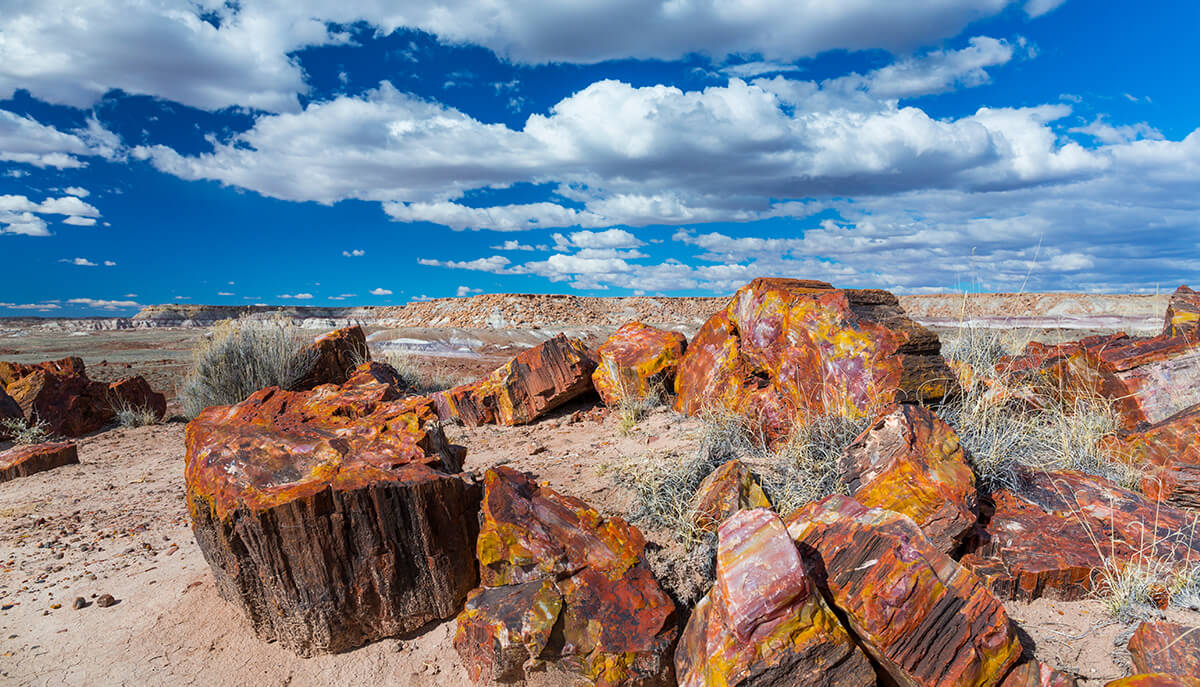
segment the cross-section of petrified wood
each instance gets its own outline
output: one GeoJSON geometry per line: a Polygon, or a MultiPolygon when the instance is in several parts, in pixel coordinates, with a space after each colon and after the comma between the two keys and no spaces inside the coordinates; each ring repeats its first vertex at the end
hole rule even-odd
{"type": "Polygon", "coordinates": [[[990,687],[999,683],[1019,658],[1022,650],[1002,604],[988,590],[981,579],[933,546],[911,519],[891,511],[867,508],[847,496],[834,495],[799,509],[787,518],[788,530],[813,569],[818,585],[826,590],[868,652],[897,684],[912,686],[990,687]]]}
{"type": "Polygon", "coordinates": [[[239,405],[208,408],[187,427],[186,485],[195,536],[214,573],[219,593],[242,608],[262,639],[276,640],[301,655],[348,650],[374,639],[413,631],[429,622],[456,615],[477,578],[474,552],[479,490],[460,475],[447,474],[459,465],[435,420],[434,404],[425,398],[403,399],[386,368],[367,363],[342,387],[326,385],[309,392],[289,392],[273,387],[258,391],[239,405]]]}
{"type": "Polygon", "coordinates": [[[933,544],[943,552],[952,553],[977,521],[977,497],[973,473],[967,463],[956,432],[929,409],[909,404],[900,404],[889,409],[846,449],[842,461],[843,479],[855,499],[867,507],[888,509],[908,516],[918,525],[933,544]]]}
{"type": "Polygon", "coordinates": [[[711,408],[724,408],[756,420],[770,439],[778,440],[787,434],[796,418],[805,414],[839,412],[853,415],[871,413],[893,401],[932,401],[944,397],[954,383],[954,375],[940,355],[939,337],[907,317],[894,296],[886,291],[836,289],[822,282],[781,279],[756,279],[738,291],[726,308],[711,317],[690,343],[676,375],[677,411],[693,415],[711,408]]]}
{"type": "Polygon", "coordinates": [[[521,679],[527,670],[544,663],[593,685],[643,687],[669,684],[672,646],[677,635],[674,604],[659,587],[642,558],[644,543],[641,532],[618,517],[605,518],[581,501],[536,485],[528,476],[503,466],[485,473],[478,551],[482,589],[473,592],[464,612],[459,615],[455,646],[474,681],[521,679]]]}
{"type": "Polygon", "coordinates": [[[72,443],[45,443],[41,444],[18,446],[0,453],[0,482],[27,476],[65,465],[79,463],[76,446],[72,443]]]}
{"type": "Polygon", "coordinates": [[[1106,558],[1116,565],[1144,555],[1168,564],[1200,560],[1200,532],[1191,527],[1192,515],[1167,504],[1160,504],[1101,478],[1070,471],[1049,473],[1030,472],[1021,475],[1019,490],[994,493],[995,507],[978,551],[964,557],[961,562],[985,578],[995,594],[1003,598],[1030,600],[1042,597],[1070,600],[1083,598],[1091,591],[1106,558]]]}
{"type": "Polygon", "coordinates": [[[1200,679],[1200,628],[1187,626],[1168,622],[1143,622],[1137,628],[1127,644],[1135,669],[1144,673],[1160,672],[1200,679]]]}
{"type": "Polygon", "coordinates": [[[719,529],[716,580],[712,589],[695,607],[675,654],[676,674],[681,687],[863,687],[876,684],[876,675],[869,661],[816,590],[781,519],[767,508],[737,511],[719,529]]]}
{"type": "Polygon", "coordinates": [[[578,340],[559,335],[521,353],[483,379],[434,395],[440,417],[444,419],[457,418],[470,427],[486,424],[516,425],[525,424],[593,389],[591,376],[595,368],[595,362],[586,347],[578,340]]]}
{"type": "Polygon", "coordinates": [[[686,338],[680,333],[657,329],[639,322],[631,322],[622,326],[596,350],[597,367],[592,377],[594,386],[606,405],[615,406],[627,399],[640,399],[673,391],[675,374],[686,347],[686,338]]]}

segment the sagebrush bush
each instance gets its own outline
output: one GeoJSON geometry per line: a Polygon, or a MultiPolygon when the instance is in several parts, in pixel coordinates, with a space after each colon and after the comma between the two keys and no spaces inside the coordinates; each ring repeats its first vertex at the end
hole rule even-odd
{"type": "Polygon", "coordinates": [[[419,363],[416,355],[408,352],[398,351],[389,351],[376,358],[378,362],[382,362],[393,368],[405,385],[415,393],[424,395],[450,389],[475,380],[471,378],[438,371],[431,372],[423,368],[419,363]]]}
{"type": "Polygon", "coordinates": [[[312,367],[317,352],[310,345],[310,339],[301,328],[286,319],[256,320],[241,318],[220,322],[194,350],[192,367],[179,393],[180,402],[186,417],[193,418],[209,406],[236,404],[260,389],[270,386],[292,388],[312,367]]]}
{"type": "Polygon", "coordinates": [[[35,416],[30,422],[22,418],[13,418],[0,420],[0,437],[7,435],[12,443],[16,445],[30,445],[51,442],[59,439],[51,431],[48,423],[35,416]]]}

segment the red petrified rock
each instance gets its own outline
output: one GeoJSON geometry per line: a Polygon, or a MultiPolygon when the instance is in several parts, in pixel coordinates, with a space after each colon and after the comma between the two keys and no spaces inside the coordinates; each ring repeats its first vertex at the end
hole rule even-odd
{"type": "Polygon", "coordinates": [[[108,401],[115,410],[124,407],[134,409],[147,409],[153,411],[156,418],[160,420],[166,415],[166,399],[164,394],[154,392],[144,378],[140,376],[134,376],[117,381],[108,385],[108,401]]]}
{"type": "Polygon", "coordinates": [[[934,401],[946,395],[955,377],[940,355],[938,336],[907,318],[893,294],[874,290],[841,290],[821,282],[786,279],[756,279],[736,293],[728,306],[707,321],[687,348],[676,377],[677,411],[693,415],[718,406],[755,419],[772,442],[786,436],[797,417],[835,412],[863,415],[897,400],[934,401]]]}
{"type": "Polygon", "coordinates": [[[586,347],[578,340],[558,335],[535,347],[525,350],[484,379],[433,395],[441,419],[457,418],[470,427],[486,424],[516,425],[528,423],[567,402],[592,390],[591,376],[596,365],[586,347]]]}
{"type": "Polygon", "coordinates": [[[1146,473],[1141,485],[1143,493],[1153,500],[1165,500],[1177,506],[1200,510],[1200,405],[1195,405],[1168,419],[1138,431],[1126,431],[1107,439],[1106,447],[1120,459],[1134,464],[1146,473]]]}
{"type": "Polygon", "coordinates": [[[1000,685],[1000,687],[1077,687],[1077,680],[1073,677],[1057,670],[1037,660],[1032,660],[1015,667],[1008,675],[1000,685]]]}
{"type": "Polygon", "coordinates": [[[1200,294],[1185,285],[1181,285],[1171,296],[1166,312],[1163,332],[1164,336],[1188,336],[1194,340],[1200,338],[1200,294]]]}
{"type": "Polygon", "coordinates": [[[208,408],[187,426],[185,476],[189,508],[198,544],[212,568],[220,595],[242,607],[260,637],[277,641],[301,655],[348,650],[374,639],[413,631],[427,623],[456,615],[477,580],[473,552],[479,489],[451,473],[459,463],[435,422],[434,404],[423,398],[401,399],[402,391],[389,382],[386,368],[367,363],[344,386],[323,385],[310,392],[289,392],[272,387],[258,391],[238,405],[208,408]]]}
{"type": "Polygon", "coordinates": [[[716,582],[708,594],[697,604],[675,654],[676,673],[681,687],[746,687],[757,686],[786,687],[875,685],[875,675],[870,663],[813,586],[795,546],[778,516],[764,508],[737,512],[720,526],[716,582]]]}
{"type": "Polygon", "coordinates": [[[1190,627],[1168,622],[1142,622],[1127,643],[1135,669],[1143,673],[1151,673],[1158,672],[1200,679],[1200,628],[1190,627]]]}
{"type": "Polygon", "coordinates": [[[665,682],[670,672],[670,649],[676,637],[674,605],[660,588],[642,560],[644,541],[640,532],[619,518],[605,518],[582,502],[538,486],[523,474],[504,467],[487,471],[477,550],[484,589],[474,592],[466,610],[459,617],[455,645],[473,679],[518,680],[527,669],[545,661],[598,685],[656,685],[665,682]]]}
{"type": "Polygon", "coordinates": [[[298,390],[306,390],[322,384],[342,384],[346,382],[359,364],[370,360],[370,355],[364,332],[359,325],[335,330],[317,337],[311,347],[312,363],[308,373],[294,386],[298,390]]]}
{"type": "Polygon", "coordinates": [[[700,531],[715,531],[719,525],[736,512],[743,509],[760,508],[770,508],[771,504],[747,467],[736,459],[731,459],[710,473],[700,484],[694,497],[693,506],[694,511],[693,522],[700,531]]]}
{"type": "Polygon", "coordinates": [[[19,446],[0,452],[0,482],[28,476],[60,466],[79,463],[75,443],[49,443],[19,446]]]}
{"type": "Polygon", "coordinates": [[[1003,607],[974,573],[960,566],[932,545],[912,520],[892,511],[866,508],[847,496],[834,495],[799,509],[787,517],[788,531],[816,573],[818,585],[826,588],[836,606],[846,614],[849,625],[868,651],[897,684],[913,686],[996,686],[1020,657],[1021,647],[1003,607]]]}
{"type": "Polygon", "coordinates": [[[686,339],[682,334],[653,328],[639,322],[631,322],[622,326],[596,350],[597,367],[592,376],[594,386],[604,402],[611,407],[617,405],[624,399],[640,399],[673,391],[676,370],[686,348],[686,339]]]}
{"type": "Polygon", "coordinates": [[[1105,683],[1105,687],[1200,687],[1200,679],[1181,676],[1176,676],[1163,673],[1143,673],[1105,683]]]}
{"type": "Polygon", "coordinates": [[[867,507],[888,509],[909,516],[939,550],[949,553],[956,549],[966,534],[974,527],[977,517],[977,497],[973,474],[965,459],[956,432],[928,409],[903,403],[889,409],[847,448],[842,461],[843,479],[855,499],[867,507]]]}
{"type": "Polygon", "coordinates": [[[79,436],[98,430],[113,420],[114,414],[108,399],[108,385],[90,380],[84,374],[70,373],[56,373],[40,369],[24,375],[8,385],[7,392],[20,406],[24,417],[29,421],[36,419],[43,421],[48,425],[51,433],[71,437],[79,436]]]}
{"type": "Polygon", "coordinates": [[[78,357],[69,357],[58,360],[29,364],[9,362],[0,362],[0,387],[6,387],[21,378],[38,371],[45,371],[53,374],[80,375],[86,375],[84,361],[78,357]]]}
{"type": "Polygon", "coordinates": [[[985,578],[995,594],[1006,599],[1031,600],[1042,597],[1070,600],[1082,599],[1091,591],[1106,558],[1118,564],[1140,555],[1166,562],[1200,560],[1200,531],[1193,531],[1190,515],[1169,505],[1156,503],[1103,479],[1076,472],[1023,473],[1019,493],[1005,490],[994,494],[995,511],[987,525],[984,539],[978,551],[963,558],[961,562],[985,578]]]}

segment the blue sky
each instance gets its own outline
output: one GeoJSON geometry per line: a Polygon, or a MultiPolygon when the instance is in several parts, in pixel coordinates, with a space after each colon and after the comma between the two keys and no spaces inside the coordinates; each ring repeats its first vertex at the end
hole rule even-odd
{"type": "Polygon", "coordinates": [[[377,0],[324,3],[313,0],[0,0],[0,304],[0,316],[128,314],[149,303],[401,304],[417,299],[489,292],[700,295],[727,293],[757,275],[796,276],[908,293],[966,290],[1146,292],[1200,280],[1200,64],[1193,45],[1200,7],[1190,2],[1155,2],[1153,11],[1112,0],[915,0],[907,3],[831,0],[719,3],[700,0],[583,0],[559,6],[525,0],[446,0],[410,6],[377,0]]]}

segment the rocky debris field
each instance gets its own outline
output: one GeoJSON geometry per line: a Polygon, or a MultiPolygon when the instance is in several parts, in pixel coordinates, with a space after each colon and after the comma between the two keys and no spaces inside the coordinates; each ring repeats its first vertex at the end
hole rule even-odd
{"type": "MultiPolygon", "coordinates": [[[[501,360],[470,381],[430,394],[386,362],[365,362],[370,332],[347,327],[314,340],[310,372],[292,389],[264,388],[237,405],[208,408],[192,421],[113,429],[108,419],[63,446],[0,448],[0,467],[12,466],[0,495],[0,676],[16,684],[188,684],[651,685],[1200,685],[1200,540],[1194,501],[1200,407],[1200,297],[1183,287],[1168,301],[1153,336],[1107,335],[1059,345],[1032,343],[1013,354],[943,357],[941,342],[886,291],[841,290],[818,282],[763,279],[715,305],[686,346],[668,332],[630,325],[597,342],[557,335],[501,360]],[[1036,460],[1022,453],[991,462],[973,417],[1082,425],[1088,403],[1103,409],[1110,423],[1036,460]]],[[[7,367],[17,414],[27,412],[29,375],[42,375],[37,390],[67,388],[48,406],[68,428],[101,412],[79,401],[96,385],[74,361],[7,367]]]]}

